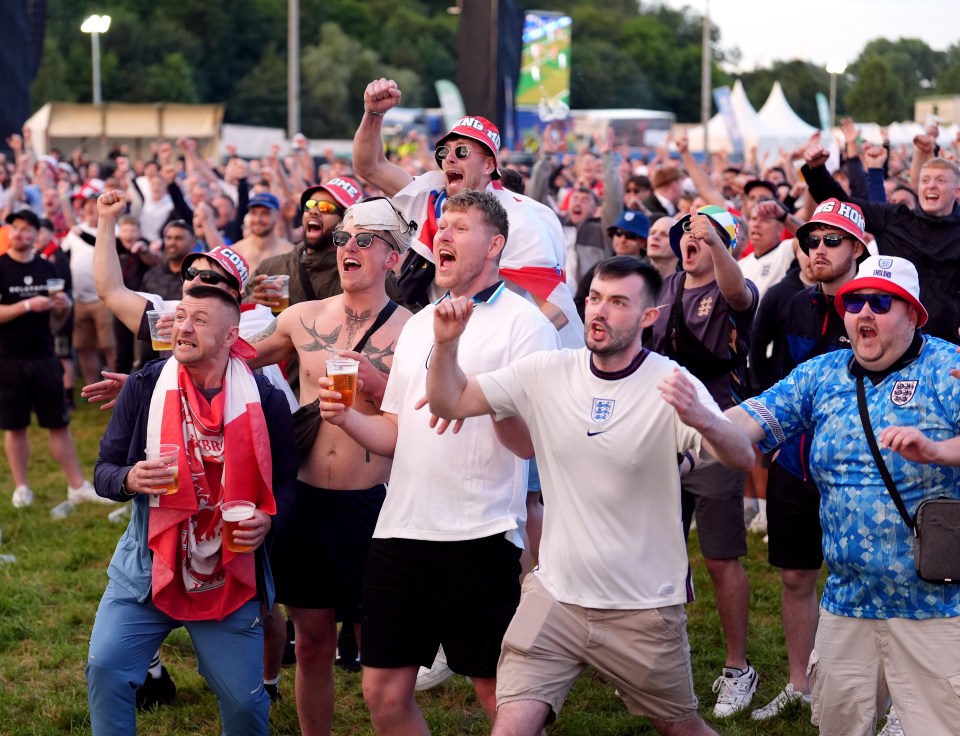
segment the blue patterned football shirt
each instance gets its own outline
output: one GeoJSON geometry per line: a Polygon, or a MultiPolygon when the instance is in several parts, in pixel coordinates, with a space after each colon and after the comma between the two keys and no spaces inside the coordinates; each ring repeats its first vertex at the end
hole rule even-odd
{"type": "MultiPolygon", "coordinates": [[[[810,461],[811,479],[820,490],[824,555],[830,569],[821,604],[832,614],[873,619],[898,618],[920,619],[960,615],[960,585],[937,585],[920,580],[915,571],[912,533],[899,514],[878,471],[864,433],[858,411],[855,379],[850,370],[852,351],[830,352],[805,362],[769,390],[739,405],[766,430],[766,437],[759,447],[768,452],[792,435],[803,432],[812,435],[810,461]]],[[[960,381],[949,376],[949,370],[960,362],[955,345],[928,336],[916,360],[884,377],[876,386],[866,377],[864,381],[870,418],[876,436],[887,426],[915,426],[935,442],[960,435],[960,381]]],[[[922,500],[941,496],[960,497],[960,468],[910,463],[894,452],[880,450],[909,514],[913,515],[922,500]]]]}

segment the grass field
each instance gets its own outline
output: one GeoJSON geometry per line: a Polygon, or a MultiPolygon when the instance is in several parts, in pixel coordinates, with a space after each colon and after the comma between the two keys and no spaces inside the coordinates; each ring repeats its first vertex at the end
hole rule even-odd
{"type": "MultiPolygon", "coordinates": [[[[5,458],[0,459],[0,526],[4,538],[0,552],[17,555],[16,564],[0,565],[0,736],[48,736],[90,733],[83,669],[90,629],[99,598],[106,583],[106,567],[123,526],[107,521],[107,507],[85,504],[64,521],[52,521],[48,511],[65,497],[66,482],[47,450],[45,432],[31,428],[30,484],[38,496],[33,508],[13,509],[10,499],[12,484],[5,458]]],[[[759,706],[771,700],[785,683],[787,668],[779,621],[779,578],[766,562],[766,549],[758,536],[752,536],[746,565],[752,586],[751,622],[748,652],[762,679],[754,703],[759,706]]],[[[180,629],[168,638],[162,653],[179,689],[176,704],[139,716],[138,734],[171,736],[203,736],[220,732],[215,699],[197,673],[189,637],[180,629]]],[[[605,736],[654,733],[648,722],[628,715],[611,688],[590,671],[577,683],[550,734],[605,736]]],[[[715,700],[710,688],[723,663],[722,637],[709,582],[694,543],[691,547],[698,601],[688,607],[696,689],[705,715],[715,700]]],[[[490,728],[465,679],[456,678],[417,697],[434,734],[487,734],[490,728]]],[[[362,698],[359,675],[337,672],[336,734],[357,736],[373,733],[362,698]]],[[[809,724],[809,710],[797,709],[774,721],[756,724],[745,714],[714,725],[728,735],[804,736],[817,733],[809,724]]],[[[108,416],[86,405],[76,413],[73,428],[85,472],[90,476],[97,446],[108,416]]],[[[278,734],[299,734],[293,694],[294,668],[285,668],[280,684],[286,698],[271,712],[272,732],[278,734]]]]}

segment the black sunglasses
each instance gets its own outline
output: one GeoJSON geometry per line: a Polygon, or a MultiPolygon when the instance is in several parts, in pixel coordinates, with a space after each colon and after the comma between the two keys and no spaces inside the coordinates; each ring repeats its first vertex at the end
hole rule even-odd
{"type": "Polygon", "coordinates": [[[229,286],[233,286],[232,280],[212,270],[199,270],[193,267],[190,267],[181,271],[181,276],[184,281],[199,278],[202,283],[208,285],[225,284],[229,286]]]}
{"type": "Polygon", "coordinates": [[[609,235],[613,237],[624,237],[629,240],[636,240],[641,239],[642,236],[619,228],[610,228],[609,235]]]}
{"type": "Polygon", "coordinates": [[[805,239],[805,243],[807,250],[815,250],[821,242],[829,248],[839,247],[844,240],[853,240],[852,236],[832,233],[821,236],[814,235],[810,235],[805,239]]]}
{"type": "Polygon", "coordinates": [[[905,301],[891,294],[862,294],[852,293],[842,295],[841,299],[847,312],[857,314],[861,312],[864,304],[869,304],[871,311],[875,314],[885,314],[889,312],[894,301],[905,301]]]}
{"type": "Polygon", "coordinates": [[[396,249],[393,243],[389,240],[375,233],[369,232],[363,232],[355,235],[342,230],[333,233],[332,239],[336,247],[344,247],[349,243],[351,239],[355,238],[358,247],[362,249],[368,248],[373,242],[375,238],[380,240],[387,244],[391,249],[396,249]]]}
{"type": "Polygon", "coordinates": [[[468,158],[472,152],[472,149],[466,145],[459,145],[452,149],[447,146],[440,146],[435,151],[435,156],[438,162],[447,158],[452,151],[455,154],[457,158],[462,160],[468,158]]]}

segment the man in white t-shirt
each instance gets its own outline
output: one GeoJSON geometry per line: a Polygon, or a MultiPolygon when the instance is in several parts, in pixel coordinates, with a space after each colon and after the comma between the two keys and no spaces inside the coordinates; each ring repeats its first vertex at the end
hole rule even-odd
{"type": "MultiPolygon", "coordinates": [[[[432,304],[409,319],[398,339],[379,415],[369,415],[344,407],[329,378],[320,378],[320,414],[372,453],[393,458],[388,490],[377,524],[364,579],[362,660],[364,695],[378,735],[429,733],[413,694],[419,666],[430,666],[441,644],[451,670],[471,678],[479,700],[492,721],[495,714],[496,668],[503,636],[519,601],[519,559],[524,528],[527,463],[519,458],[532,456],[528,433],[519,417],[493,423],[488,417],[467,421],[459,431],[438,437],[422,400],[434,342],[432,304]]],[[[559,336],[551,323],[534,305],[509,290],[498,278],[499,260],[509,230],[507,213],[492,193],[467,190],[446,200],[434,244],[437,283],[448,291],[442,299],[465,297],[477,305],[475,318],[464,336],[459,356],[471,371],[491,371],[529,353],[557,349],[559,336]]]]}
{"type": "Polygon", "coordinates": [[[770,199],[760,201],[754,205],[748,221],[749,229],[749,239],[753,247],[753,252],[737,261],[744,276],[756,285],[761,299],[769,287],[781,280],[795,259],[793,249],[793,238],[781,240],[784,225],[779,218],[787,212],[776,200],[770,199]]]}
{"type": "Polygon", "coordinates": [[[498,673],[496,735],[534,735],[555,717],[576,677],[590,664],[615,686],[631,713],[646,715],[661,734],[713,734],[697,712],[683,606],[691,597],[689,566],[682,527],[678,462],[696,462],[700,448],[740,471],[753,465],[753,452],[747,437],[725,420],[705,387],[672,361],[641,347],[642,331],[656,320],[660,276],[653,267],[630,256],[618,256],[598,264],[586,304],[586,348],[528,355],[497,371],[466,377],[457,362],[460,337],[478,311],[467,299],[454,299],[437,306],[434,318],[434,347],[426,386],[432,413],[450,418],[489,414],[499,421],[518,416],[526,421],[543,475],[546,506],[539,568],[525,579],[520,607],[504,638],[498,673]]]}

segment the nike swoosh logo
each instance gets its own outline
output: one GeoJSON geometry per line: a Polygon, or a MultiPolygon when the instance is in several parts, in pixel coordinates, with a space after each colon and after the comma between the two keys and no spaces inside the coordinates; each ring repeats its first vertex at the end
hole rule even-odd
{"type": "Polygon", "coordinates": [[[606,430],[596,431],[591,431],[587,430],[587,436],[590,437],[598,435],[606,432],[606,430]]]}

